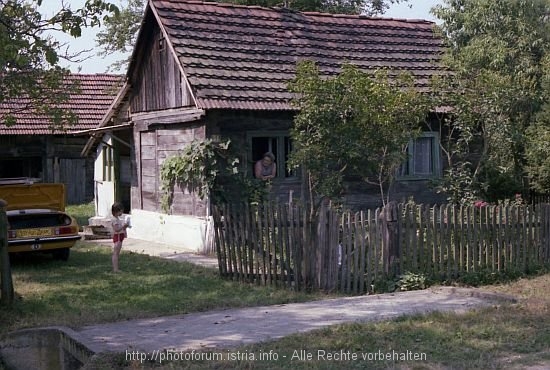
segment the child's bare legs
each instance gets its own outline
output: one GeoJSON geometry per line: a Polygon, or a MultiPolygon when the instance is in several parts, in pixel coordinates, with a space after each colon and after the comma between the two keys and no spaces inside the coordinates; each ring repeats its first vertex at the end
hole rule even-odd
{"type": "Polygon", "coordinates": [[[112,262],[113,272],[119,272],[119,257],[122,245],[122,242],[116,242],[115,244],[114,242],[112,257],[112,262]]]}

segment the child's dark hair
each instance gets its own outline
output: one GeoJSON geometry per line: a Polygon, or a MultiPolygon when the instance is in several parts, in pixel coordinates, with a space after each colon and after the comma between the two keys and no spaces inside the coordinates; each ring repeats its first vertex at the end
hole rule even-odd
{"type": "Polygon", "coordinates": [[[112,206],[112,209],[111,209],[113,217],[115,214],[116,213],[125,211],[123,205],[119,202],[115,202],[112,206]]]}

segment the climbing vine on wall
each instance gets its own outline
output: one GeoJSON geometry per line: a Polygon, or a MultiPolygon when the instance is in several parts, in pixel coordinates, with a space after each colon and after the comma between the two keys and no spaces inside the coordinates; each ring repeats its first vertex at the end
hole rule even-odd
{"type": "Polygon", "coordinates": [[[186,188],[191,192],[195,192],[203,200],[210,196],[217,186],[217,180],[221,175],[236,174],[238,170],[237,166],[239,162],[238,158],[230,154],[228,148],[229,148],[230,140],[223,142],[214,142],[210,139],[204,140],[194,140],[175,156],[166,159],[162,165],[160,171],[162,196],[161,201],[162,210],[168,213],[173,200],[174,188],[176,185],[182,188],[186,188]]]}

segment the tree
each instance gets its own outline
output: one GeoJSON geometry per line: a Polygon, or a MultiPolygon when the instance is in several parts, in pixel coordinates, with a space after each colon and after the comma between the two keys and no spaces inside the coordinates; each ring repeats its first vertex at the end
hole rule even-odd
{"type": "Polygon", "coordinates": [[[446,83],[435,88],[447,101],[440,100],[441,106],[451,106],[453,111],[453,119],[443,122],[446,132],[453,132],[453,139],[447,141],[449,166],[444,187],[459,190],[452,198],[465,199],[459,192],[465,190],[456,181],[468,184],[473,192],[494,201],[526,189],[525,137],[526,131],[533,123],[543,101],[542,77],[544,73],[544,59],[548,52],[550,33],[547,17],[550,5],[547,0],[524,1],[516,0],[445,0],[445,4],[437,6],[432,12],[443,21],[441,28],[443,36],[447,39],[448,51],[445,61],[453,73],[453,77],[441,79],[446,83]],[[474,149],[480,154],[476,159],[468,153],[474,149]],[[462,142],[461,147],[452,147],[452,141],[462,142]]]}
{"type": "Polygon", "coordinates": [[[526,138],[526,151],[527,171],[531,187],[534,191],[547,194],[550,193],[550,99],[550,54],[547,54],[544,64],[546,72],[544,78],[544,104],[537,116],[536,122],[527,129],[526,138]]]}
{"type": "Polygon", "coordinates": [[[319,201],[325,198],[338,202],[344,191],[344,179],[346,175],[358,177],[369,183],[378,185],[383,203],[389,198],[389,189],[397,170],[406,157],[405,150],[409,140],[415,137],[428,113],[428,109],[422,94],[415,89],[411,78],[405,75],[398,79],[390,79],[384,70],[371,76],[352,65],[344,65],[340,74],[332,78],[324,78],[313,62],[300,62],[297,68],[297,75],[290,85],[290,89],[296,96],[294,104],[299,111],[294,121],[294,126],[291,132],[294,148],[290,160],[291,166],[304,168],[313,211],[316,207],[313,201],[319,201]]]}
{"type": "MultiPolygon", "coordinates": [[[[63,79],[70,71],[59,66],[60,59],[73,57],[62,52],[62,45],[53,38],[52,33],[63,32],[79,38],[83,27],[91,27],[99,25],[105,18],[104,13],[118,11],[115,6],[99,0],[88,0],[82,8],[74,10],[64,6],[52,17],[44,17],[38,10],[42,0],[31,2],[23,0],[0,0],[0,66],[0,103],[16,98],[25,98],[25,104],[14,109],[30,110],[50,116],[55,126],[75,120],[73,115],[59,107],[59,103],[65,101],[71,92],[79,86],[69,85],[63,79]]],[[[15,123],[12,109],[0,114],[0,120],[4,123],[10,125],[15,123]]]]}
{"type": "MultiPolygon", "coordinates": [[[[114,16],[106,20],[104,29],[97,34],[97,44],[102,48],[101,55],[109,55],[117,52],[126,53],[130,52],[134,47],[147,0],[127,0],[126,4],[120,7],[120,12],[114,16]]],[[[390,4],[404,3],[410,0],[291,0],[287,1],[279,0],[216,0],[219,2],[230,3],[242,5],[257,5],[267,7],[271,7],[280,6],[284,4],[290,8],[299,11],[314,11],[331,13],[354,14],[377,15],[382,14],[389,8],[390,4]]],[[[118,70],[126,67],[128,63],[128,58],[113,63],[112,69],[118,70]]]]}

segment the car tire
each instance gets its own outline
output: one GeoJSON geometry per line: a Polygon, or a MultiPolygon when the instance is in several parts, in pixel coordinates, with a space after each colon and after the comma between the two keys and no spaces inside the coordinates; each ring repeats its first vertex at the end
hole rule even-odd
{"type": "Polygon", "coordinates": [[[64,248],[53,251],[53,255],[54,259],[63,261],[67,261],[69,257],[70,253],[70,248],[64,248]]]}

